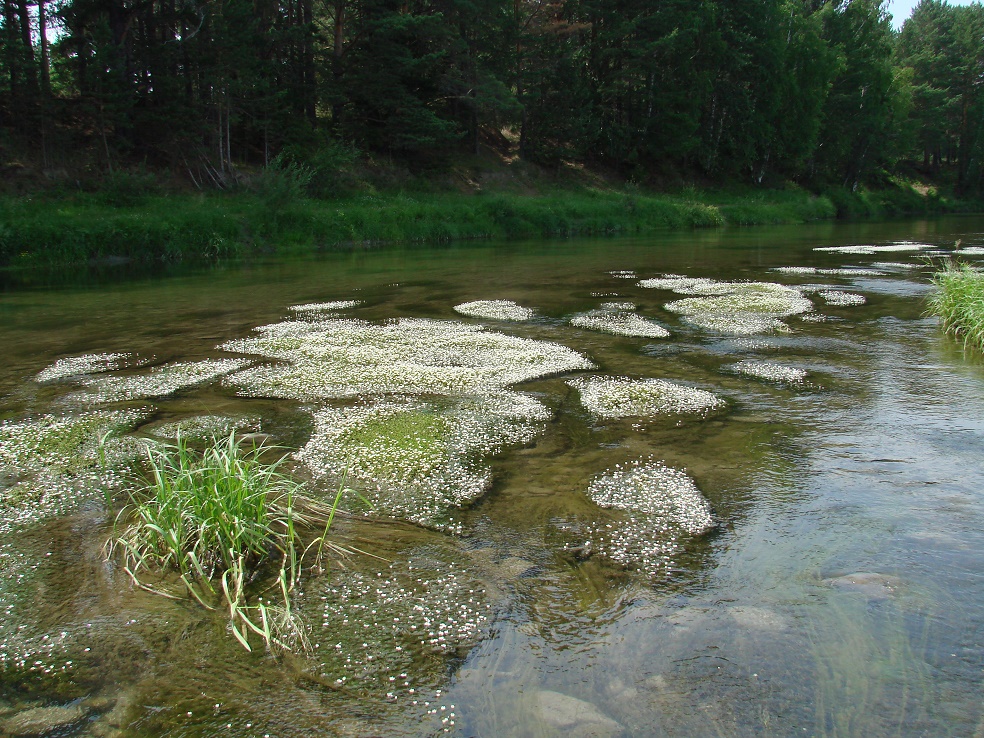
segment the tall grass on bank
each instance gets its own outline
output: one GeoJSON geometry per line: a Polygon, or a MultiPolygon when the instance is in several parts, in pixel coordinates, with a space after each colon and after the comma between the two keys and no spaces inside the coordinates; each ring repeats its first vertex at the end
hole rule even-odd
{"type": "Polygon", "coordinates": [[[300,579],[305,550],[298,531],[320,521],[325,531],[307,547],[316,549],[317,567],[326,548],[333,548],[325,539],[342,492],[330,509],[300,512],[301,485],[280,471],[278,463],[262,464],[255,449],[245,451],[232,434],[226,439],[212,443],[201,455],[192,450],[180,435],[175,444],[148,448],[148,480],[118,515],[114,534],[107,547],[107,556],[119,552],[125,569],[138,586],[160,594],[167,594],[160,584],[175,575],[189,595],[209,610],[227,609],[231,632],[244,647],[251,650],[250,635],[259,636],[268,649],[307,650],[306,632],[291,608],[291,596],[300,579]],[[265,591],[280,590],[277,597],[247,596],[256,580],[269,583],[265,591]]]}
{"type": "Polygon", "coordinates": [[[933,280],[936,290],[930,301],[931,311],[940,317],[943,329],[963,343],[965,347],[969,345],[984,351],[984,273],[970,265],[950,262],[934,275],[933,280]]]}

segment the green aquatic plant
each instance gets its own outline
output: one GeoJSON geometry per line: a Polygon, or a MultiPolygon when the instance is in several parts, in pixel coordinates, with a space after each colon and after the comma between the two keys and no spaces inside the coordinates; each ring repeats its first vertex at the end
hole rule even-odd
{"type": "Polygon", "coordinates": [[[964,346],[974,346],[979,349],[984,349],[984,273],[973,266],[965,264],[949,263],[934,275],[933,280],[936,291],[930,299],[930,310],[941,319],[941,324],[945,332],[962,341],[964,346]]]}
{"type": "MultiPolygon", "coordinates": [[[[246,453],[232,433],[226,439],[212,443],[202,454],[196,453],[179,434],[175,443],[147,449],[148,479],[118,516],[114,534],[107,546],[107,556],[119,552],[125,570],[137,586],[169,596],[165,588],[147,583],[153,578],[175,574],[188,594],[208,609],[227,609],[231,632],[247,650],[251,633],[260,636],[268,648],[291,650],[306,648],[306,631],[291,610],[291,596],[300,579],[305,550],[298,531],[313,524],[315,515],[300,512],[302,485],[280,471],[281,462],[264,464],[255,451],[246,453]],[[259,597],[251,605],[246,590],[255,579],[272,570],[281,603],[259,597]]],[[[319,558],[325,549],[325,533],[307,548],[317,545],[319,558]]],[[[329,522],[342,494],[328,512],[329,522]]]]}
{"type": "Polygon", "coordinates": [[[502,392],[488,397],[425,400],[408,397],[369,400],[350,407],[326,407],[314,414],[315,428],[310,441],[294,456],[309,467],[316,479],[345,477],[360,491],[375,513],[456,532],[458,526],[448,521],[448,512],[481,496],[492,481],[486,458],[509,446],[532,442],[543,429],[542,421],[549,419],[549,411],[536,399],[516,392],[502,392]]]}
{"type": "Polygon", "coordinates": [[[535,310],[521,306],[510,300],[479,300],[459,304],[454,306],[455,311],[472,317],[506,321],[526,321],[532,319],[535,314],[535,310]]]}

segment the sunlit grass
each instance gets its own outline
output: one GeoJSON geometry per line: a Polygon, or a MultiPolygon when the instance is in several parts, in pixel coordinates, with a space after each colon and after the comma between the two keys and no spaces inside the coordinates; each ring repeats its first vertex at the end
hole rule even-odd
{"type": "Polygon", "coordinates": [[[940,317],[943,330],[963,342],[964,346],[973,346],[979,349],[984,349],[984,273],[967,264],[949,263],[934,275],[933,280],[936,290],[930,301],[930,310],[940,317]]]}
{"type": "Polygon", "coordinates": [[[231,433],[226,439],[212,443],[203,453],[196,453],[180,435],[175,443],[148,448],[148,478],[143,488],[131,495],[131,503],[120,512],[107,554],[119,553],[127,572],[138,586],[164,595],[166,576],[176,575],[189,595],[208,609],[227,609],[232,633],[243,646],[251,650],[250,635],[260,636],[267,647],[287,650],[306,649],[306,631],[291,610],[291,595],[300,580],[305,550],[315,549],[318,567],[327,544],[325,540],[341,491],[330,509],[300,513],[302,485],[280,471],[280,463],[264,464],[255,451],[246,452],[231,433]],[[279,590],[279,605],[268,597],[257,596],[251,604],[247,592],[254,580],[275,581],[266,588],[279,590]],[[304,549],[298,529],[320,522],[325,532],[304,549]],[[149,584],[159,579],[162,587],[149,584]]]}

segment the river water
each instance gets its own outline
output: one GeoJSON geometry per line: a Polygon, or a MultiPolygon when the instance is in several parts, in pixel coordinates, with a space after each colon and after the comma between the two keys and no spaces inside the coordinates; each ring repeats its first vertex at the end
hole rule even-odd
{"type": "MultiPolygon", "coordinates": [[[[931,260],[960,242],[970,262],[984,243],[984,218],[951,218],[928,221],[736,229],[645,238],[397,248],[143,275],[8,280],[0,299],[0,489],[0,678],[0,732],[68,736],[761,736],[983,736],[984,618],[984,360],[943,335],[926,310],[931,260]],[[498,446],[485,467],[486,491],[436,525],[405,522],[428,503],[416,497],[391,515],[355,515],[336,524],[337,541],[361,550],[305,581],[298,602],[312,642],[311,653],[287,657],[243,650],[226,631],[224,614],[138,590],[103,552],[126,481],[107,508],[105,474],[92,467],[93,438],[113,424],[128,439],[161,437],[168,424],[202,417],[269,434],[273,443],[299,450],[317,430],[320,410],[354,408],[350,398],[324,401],[252,391],[221,375],[152,389],[124,381],[189,364],[244,356],[223,345],[297,317],[292,305],[357,300],[343,315],[376,325],[391,319],[434,318],[572,349],[595,364],[507,387],[547,410],[528,437],[498,446]],[[730,282],[771,282],[798,287],[814,307],[746,336],[702,325],[664,307],[685,295],[639,283],[668,274],[730,282]],[[600,507],[586,494],[593,481],[634,464],[662,464],[684,472],[709,503],[715,527],[697,535],[668,532],[657,519],[600,507]],[[720,404],[708,412],[609,417],[585,407],[572,377],[659,378],[714,394],[720,404]],[[666,339],[622,336],[571,326],[569,320],[608,301],[633,302],[634,312],[670,329],[666,339]],[[467,317],[452,310],[461,302],[496,299],[536,309],[532,320],[514,322],[467,317]],[[754,377],[735,368],[741,361],[804,371],[803,379],[754,377]],[[38,374],[62,359],[108,355],[81,370],[38,374]],[[822,291],[862,295],[840,304],[822,291]],[[635,536],[625,550],[618,549],[619,532],[635,536]]],[[[292,469],[328,498],[338,481],[294,460],[292,469]]],[[[446,403],[426,392],[413,402],[446,403]]]]}

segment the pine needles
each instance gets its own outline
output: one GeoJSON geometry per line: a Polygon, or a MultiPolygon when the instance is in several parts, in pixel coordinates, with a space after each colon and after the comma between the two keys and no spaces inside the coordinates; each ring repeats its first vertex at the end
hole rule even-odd
{"type": "Polygon", "coordinates": [[[950,262],[934,275],[933,282],[937,289],[930,302],[931,311],[939,316],[944,330],[962,342],[964,347],[973,346],[980,350],[984,350],[984,273],[967,264],[959,264],[950,262]]]}

